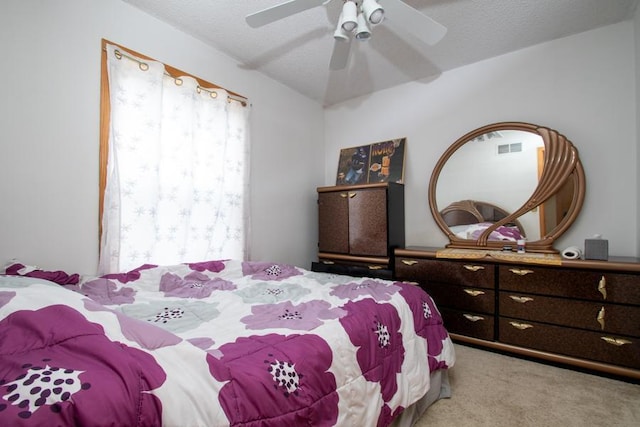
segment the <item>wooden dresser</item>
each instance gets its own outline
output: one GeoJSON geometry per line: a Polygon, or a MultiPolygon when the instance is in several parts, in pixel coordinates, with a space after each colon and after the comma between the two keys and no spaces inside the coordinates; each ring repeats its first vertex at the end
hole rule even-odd
{"type": "Polygon", "coordinates": [[[319,228],[318,243],[318,262],[312,263],[312,270],[359,276],[368,276],[391,279],[393,275],[392,257],[394,248],[404,246],[405,231],[404,222],[404,185],[395,183],[382,183],[347,186],[317,187],[319,228]]]}
{"type": "Polygon", "coordinates": [[[554,265],[502,260],[486,257],[479,259],[438,258],[438,248],[407,248],[395,250],[395,272],[397,280],[417,282],[434,298],[442,314],[445,324],[454,340],[633,379],[640,380],[640,258],[611,258],[607,261],[562,260],[561,265],[554,265]]]}

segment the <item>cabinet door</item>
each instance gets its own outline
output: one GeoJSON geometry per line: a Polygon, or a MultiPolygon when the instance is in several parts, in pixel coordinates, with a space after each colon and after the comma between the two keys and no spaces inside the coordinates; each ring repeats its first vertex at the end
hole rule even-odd
{"type": "Polygon", "coordinates": [[[349,254],[349,208],[348,195],[347,191],[338,191],[336,192],[327,192],[318,194],[319,233],[318,248],[320,252],[342,253],[349,254]]]}
{"type": "Polygon", "coordinates": [[[349,237],[349,253],[352,255],[375,256],[388,256],[387,193],[386,188],[379,189],[370,189],[350,191],[348,195],[349,237]]]}

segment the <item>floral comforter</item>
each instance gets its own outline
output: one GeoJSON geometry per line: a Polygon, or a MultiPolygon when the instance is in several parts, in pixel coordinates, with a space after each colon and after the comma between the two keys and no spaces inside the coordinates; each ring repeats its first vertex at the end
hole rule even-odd
{"type": "MultiPolygon", "coordinates": [[[[459,237],[463,239],[468,239],[475,240],[479,239],[486,229],[493,225],[493,223],[487,222],[479,222],[481,223],[463,225],[451,226],[450,229],[459,237]]],[[[507,226],[503,225],[498,227],[490,233],[488,240],[497,241],[506,241],[515,242],[518,240],[525,238],[517,226],[507,226]]]]}
{"type": "Polygon", "coordinates": [[[209,426],[385,426],[429,390],[429,372],[453,366],[454,351],[438,311],[430,297],[418,287],[404,283],[317,273],[282,264],[232,261],[213,261],[171,266],[146,265],[127,273],[87,278],[61,285],[35,278],[0,276],[0,425],[44,425],[209,426]]]}

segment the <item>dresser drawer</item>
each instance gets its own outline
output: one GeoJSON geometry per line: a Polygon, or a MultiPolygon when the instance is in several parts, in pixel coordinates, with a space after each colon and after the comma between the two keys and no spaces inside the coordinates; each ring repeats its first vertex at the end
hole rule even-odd
{"type": "Polygon", "coordinates": [[[500,342],[528,348],[622,366],[636,369],[640,368],[640,339],[621,337],[609,334],[531,322],[526,322],[519,319],[501,318],[499,323],[500,335],[500,342]]]}
{"type": "Polygon", "coordinates": [[[312,262],[311,270],[315,272],[320,272],[344,275],[359,277],[369,277],[389,280],[393,280],[393,272],[383,264],[372,264],[368,265],[352,264],[347,264],[336,262],[323,262],[322,260],[319,262],[312,262]]]}
{"type": "Polygon", "coordinates": [[[438,306],[444,306],[460,310],[464,310],[482,313],[488,313],[493,314],[495,311],[495,291],[490,289],[482,288],[463,287],[446,284],[428,282],[420,286],[432,296],[438,306]]]}
{"type": "Polygon", "coordinates": [[[520,292],[600,301],[615,302],[636,305],[640,305],[640,275],[569,269],[532,266],[515,266],[499,265],[499,289],[520,292]]]}
{"type": "Polygon", "coordinates": [[[493,289],[495,278],[495,265],[486,263],[432,260],[416,258],[398,257],[395,262],[396,277],[400,280],[404,280],[417,281],[421,283],[439,282],[464,286],[487,288],[493,289]]]}
{"type": "Polygon", "coordinates": [[[605,332],[609,333],[640,337],[640,307],[568,299],[501,291],[499,295],[499,311],[501,316],[509,317],[533,321],[605,332]]]}
{"type": "Polygon", "coordinates": [[[468,311],[461,311],[439,307],[443,320],[444,325],[449,332],[489,341],[493,341],[495,336],[494,333],[494,316],[468,311]]]}

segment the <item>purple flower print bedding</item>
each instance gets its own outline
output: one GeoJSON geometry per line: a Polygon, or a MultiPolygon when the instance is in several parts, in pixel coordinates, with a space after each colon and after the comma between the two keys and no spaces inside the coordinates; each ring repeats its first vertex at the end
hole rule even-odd
{"type": "MultiPolygon", "coordinates": [[[[494,223],[486,222],[481,222],[481,223],[462,225],[452,226],[449,228],[459,237],[463,239],[469,239],[476,240],[494,223]]],[[[517,226],[503,226],[498,226],[498,227],[490,233],[489,240],[498,241],[505,241],[516,242],[517,240],[525,238],[522,234],[517,226]]]]}
{"type": "Polygon", "coordinates": [[[420,288],[406,283],[317,273],[283,264],[228,260],[169,266],[146,265],[122,274],[83,278],[77,283],[59,285],[39,278],[0,276],[0,425],[45,425],[210,426],[331,426],[340,425],[385,426],[428,391],[431,371],[452,367],[455,359],[452,344],[433,300],[420,288]]]}

